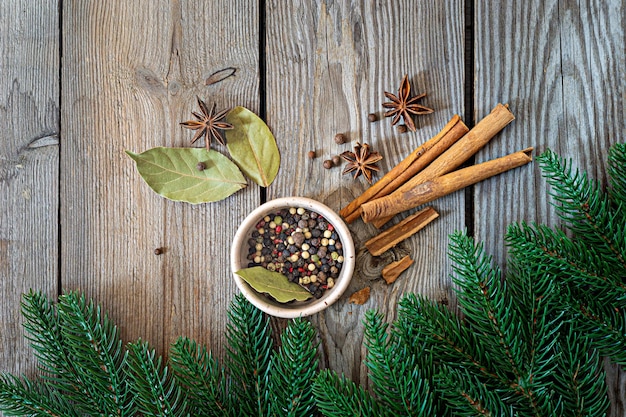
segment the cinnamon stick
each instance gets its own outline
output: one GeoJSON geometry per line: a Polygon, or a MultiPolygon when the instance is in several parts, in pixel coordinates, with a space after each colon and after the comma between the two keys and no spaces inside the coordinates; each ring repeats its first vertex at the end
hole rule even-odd
{"type": "Polygon", "coordinates": [[[469,130],[458,115],[454,115],[451,119],[438,134],[417,148],[373,185],[343,208],[340,210],[340,214],[349,224],[361,216],[360,206],[367,201],[387,195],[394,191],[429,164],[465,134],[469,130]]]}
{"type": "MultiPolygon", "coordinates": [[[[498,104],[491,112],[480,121],[466,134],[436,159],[431,164],[405,183],[394,192],[398,192],[403,193],[414,188],[420,184],[450,172],[459,167],[485,145],[500,131],[507,125],[514,120],[514,117],[506,105],[498,104]]],[[[391,216],[380,216],[372,223],[379,228],[390,220],[391,216]]]]}
{"type": "Polygon", "coordinates": [[[429,223],[440,215],[432,208],[428,207],[420,211],[409,216],[399,223],[382,232],[365,243],[366,247],[373,256],[378,256],[425,227],[429,223]]]}
{"type": "Polygon", "coordinates": [[[414,260],[409,257],[411,256],[407,255],[397,261],[392,262],[388,265],[383,268],[381,273],[383,278],[388,285],[396,281],[400,274],[406,270],[410,266],[414,263],[414,260]]]}
{"type": "Polygon", "coordinates": [[[502,157],[455,171],[428,181],[409,190],[399,190],[385,197],[366,203],[362,206],[362,217],[365,222],[371,222],[382,217],[392,216],[403,211],[428,203],[436,199],[468,186],[479,182],[493,176],[526,164],[532,161],[531,153],[534,148],[530,148],[502,157]]]}

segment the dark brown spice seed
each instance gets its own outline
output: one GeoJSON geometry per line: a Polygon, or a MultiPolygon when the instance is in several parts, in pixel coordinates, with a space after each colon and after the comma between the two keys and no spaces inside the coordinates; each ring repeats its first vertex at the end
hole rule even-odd
{"type": "Polygon", "coordinates": [[[402,124],[397,126],[397,131],[400,133],[406,133],[407,131],[408,130],[406,125],[402,124]]]}
{"type": "Polygon", "coordinates": [[[206,164],[204,162],[200,162],[196,165],[196,169],[200,171],[202,171],[206,169],[206,164]]]}
{"type": "Polygon", "coordinates": [[[337,144],[342,144],[346,142],[346,138],[344,134],[339,133],[335,135],[334,139],[337,144]]]}
{"type": "Polygon", "coordinates": [[[378,120],[378,116],[374,113],[370,113],[367,118],[369,122],[376,122],[378,120]]]}
{"type": "Polygon", "coordinates": [[[333,161],[331,160],[326,160],[323,162],[323,166],[325,169],[329,169],[333,167],[333,161]]]}
{"type": "Polygon", "coordinates": [[[163,253],[163,249],[161,248],[157,248],[154,250],[154,254],[157,255],[161,255],[163,253]]]}
{"type": "Polygon", "coordinates": [[[307,155],[308,155],[309,160],[310,159],[314,159],[316,156],[316,154],[314,150],[310,150],[307,155]]]}
{"type": "Polygon", "coordinates": [[[339,155],[336,155],[332,157],[332,161],[334,166],[340,165],[341,161],[341,159],[339,155]]]}

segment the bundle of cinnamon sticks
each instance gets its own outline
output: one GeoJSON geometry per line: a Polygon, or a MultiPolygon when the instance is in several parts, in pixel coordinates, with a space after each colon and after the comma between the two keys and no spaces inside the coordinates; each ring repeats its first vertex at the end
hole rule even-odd
{"type": "Polygon", "coordinates": [[[419,206],[490,177],[531,162],[532,147],[497,159],[461,169],[457,169],[483,147],[500,131],[515,118],[506,105],[499,104],[470,131],[457,114],[453,116],[446,126],[435,136],[420,146],[378,181],[340,211],[341,216],[349,223],[360,217],[366,222],[381,227],[396,214],[419,206]]]}

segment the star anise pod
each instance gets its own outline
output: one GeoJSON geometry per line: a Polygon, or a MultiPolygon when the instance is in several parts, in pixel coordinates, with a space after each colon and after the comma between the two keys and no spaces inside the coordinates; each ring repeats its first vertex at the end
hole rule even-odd
{"type": "Polygon", "coordinates": [[[191,120],[180,123],[183,127],[197,131],[192,140],[192,144],[205,135],[205,147],[209,151],[212,139],[216,139],[220,144],[225,145],[225,142],[218,129],[224,130],[234,128],[231,124],[222,121],[230,109],[223,110],[218,113],[215,112],[216,103],[214,103],[210,111],[204,101],[197,97],[198,104],[202,113],[195,112],[191,112],[198,120],[191,120]]]}
{"type": "Polygon", "coordinates": [[[396,125],[402,116],[405,123],[411,131],[417,131],[411,115],[420,115],[432,113],[435,110],[418,104],[416,102],[427,95],[424,93],[410,98],[410,85],[407,74],[405,75],[398,91],[398,96],[385,91],[384,94],[392,102],[386,102],[382,104],[383,107],[391,109],[383,114],[387,117],[393,116],[392,125],[396,125]]]}
{"type": "Polygon", "coordinates": [[[362,146],[358,141],[354,147],[354,152],[346,151],[340,155],[347,163],[342,173],[344,174],[354,172],[354,179],[358,178],[362,173],[370,185],[372,182],[372,171],[378,172],[381,169],[375,164],[384,158],[377,152],[371,152],[369,144],[364,143],[362,146]]]}

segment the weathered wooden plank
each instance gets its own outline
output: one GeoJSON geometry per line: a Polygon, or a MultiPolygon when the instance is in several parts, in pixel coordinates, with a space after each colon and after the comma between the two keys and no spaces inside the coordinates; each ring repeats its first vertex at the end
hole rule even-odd
{"type": "MultiPolygon", "coordinates": [[[[341,168],[323,169],[322,161],[351,148],[357,141],[368,143],[383,155],[382,172],[386,172],[420,144],[438,132],[455,113],[463,115],[463,3],[455,1],[442,4],[435,2],[346,2],[267,1],[267,116],[282,151],[283,165],[276,181],[268,190],[268,198],[292,195],[308,196],[319,200],[337,210],[366,189],[366,182],[341,175],[341,168]],[[417,119],[418,132],[401,134],[386,120],[369,124],[367,115],[373,112],[382,117],[383,91],[396,93],[403,74],[408,74],[415,93],[425,92],[429,95],[422,103],[436,109],[436,113],[417,119]],[[337,145],[333,139],[336,133],[344,133],[352,143],[337,145]],[[315,150],[318,157],[312,160],[307,159],[308,150],[315,150]]],[[[397,249],[375,259],[363,249],[363,242],[376,233],[374,227],[366,227],[359,219],[351,228],[359,250],[357,271],[347,292],[338,303],[312,319],[321,334],[324,366],[334,369],[363,384],[367,383],[363,362],[364,353],[362,320],[366,309],[377,308],[391,319],[395,314],[397,301],[404,292],[418,292],[440,300],[450,299],[449,264],[446,255],[447,235],[464,226],[464,195],[459,193],[440,200],[435,206],[443,216],[397,249]],[[417,263],[394,284],[388,287],[380,276],[381,267],[405,253],[410,253],[417,263]],[[368,285],[372,287],[371,299],[363,307],[348,303],[348,295],[368,285]]]]}
{"type": "MultiPolygon", "coordinates": [[[[475,108],[477,117],[482,117],[496,101],[508,102],[517,120],[480,152],[476,160],[482,161],[534,145],[537,155],[549,148],[572,160],[575,166],[589,171],[590,176],[605,182],[606,154],[610,145],[623,139],[625,110],[623,101],[624,79],[624,1],[600,1],[578,2],[556,1],[513,1],[506,7],[494,7],[490,1],[477,1],[475,13],[475,108]]],[[[475,189],[475,219],[477,239],[485,241],[486,250],[494,255],[494,261],[503,266],[506,256],[503,236],[508,224],[522,220],[555,226],[559,223],[547,194],[546,184],[542,177],[537,163],[478,184],[475,189]]],[[[626,415],[621,400],[624,384],[624,375],[614,369],[609,374],[612,402],[611,416],[626,415]]]]}
{"type": "MultiPolygon", "coordinates": [[[[229,241],[246,213],[259,204],[259,188],[251,186],[224,201],[194,206],[165,200],[153,193],[141,179],[124,150],[143,151],[154,146],[189,146],[193,133],[180,127],[179,122],[192,119],[191,111],[198,111],[196,95],[222,108],[241,104],[258,111],[258,10],[247,1],[146,1],[127,2],[76,1],[64,3],[63,20],[64,54],[62,122],[66,137],[61,157],[62,239],[62,273],[64,290],[77,289],[101,303],[120,327],[124,339],[133,340],[140,337],[150,342],[162,354],[178,335],[188,336],[208,346],[219,356],[223,355],[227,308],[235,291],[229,268],[229,241]],[[204,82],[211,74],[225,67],[234,67],[237,75],[207,87],[204,82]],[[154,248],[163,248],[162,255],[155,255],[154,248]]],[[[225,153],[225,148],[215,143],[213,147],[225,153]]]]}
{"type": "Polygon", "coordinates": [[[51,296],[56,296],[58,284],[58,223],[59,101],[59,73],[58,0],[36,2],[18,1],[0,3],[0,122],[2,129],[0,141],[0,371],[31,374],[34,368],[34,357],[23,335],[20,308],[21,295],[31,289],[41,291],[51,296]]]}

